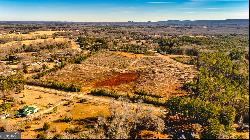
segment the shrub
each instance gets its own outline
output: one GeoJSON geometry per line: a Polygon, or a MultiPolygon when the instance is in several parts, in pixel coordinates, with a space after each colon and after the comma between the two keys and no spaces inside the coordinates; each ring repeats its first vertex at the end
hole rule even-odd
{"type": "Polygon", "coordinates": [[[62,135],[60,134],[55,134],[52,139],[62,139],[62,135]]]}
{"type": "Polygon", "coordinates": [[[88,101],[85,99],[80,99],[79,103],[83,103],[88,101]]]}
{"type": "Polygon", "coordinates": [[[220,123],[226,126],[230,127],[233,123],[235,119],[236,113],[236,112],[235,108],[231,106],[226,106],[228,107],[224,107],[220,115],[219,120],[220,118],[220,123]]]}
{"type": "Polygon", "coordinates": [[[0,111],[4,111],[12,109],[11,108],[12,104],[8,102],[3,102],[5,103],[0,104],[0,111]]]}
{"type": "Polygon", "coordinates": [[[37,135],[36,138],[39,139],[47,139],[47,136],[45,134],[41,133],[37,135]]]}
{"type": "Polygon", "coordinates": [[[184,49],[177,47],[179,48],[172,48],[170,52],[170,54],[181,55],[185,54],[184,53],[184,49]]]}
{"type": "Polygon", "coordinates": [[[27,74],[28,72],[28,66],[27,65],[23,63],[22,66],[23,64],[23,72],[27,74]]]}
{"type": "Polygon", "coordinates": [[[232,49],[234,50],[230,51],[229,56],[231,60],[239,60],[244,56],[244,52],[239,50],[240,49],[232,49]]]}
{"type": "Polygon", "coordinates": [[[46,122],[45,122],[42,128],[43,131],[47,131],[50,127],[50,125],[46,122]]]}
{"type": "Polygon", "coordinates": [[[73,119],[74,118],[70,117],[65,116],[64,118],[58,120],[61,122],[66,122],[67,123],[72,121],[73,119]]]}
{"type": "Polygon", "coordinates": [[[224,138],[228,136],[224,136],[224,126],[222,124],[221,125],[217,119],[212,119],[212,118],[208,120],[208,124],[209,125],[205,126],[204,127],[201,134],[201,139],[215,139],[224,138]]]}
{"type": "Polygon", "coordinates": [[[72,59],[73,63],[78,64],[82,64],[80,63],[88,57],[85,56],[78,56],[74,58],[73,57],[73,61],[72,59]]]}
{"type": "Polygon", "coordinates": [[[26,102],[22,100],[21,99],[20,104],[26,104],[26,102]]]}
{"type": "Polygon", "coordinates": [[[190,48],[192,49],[187,49],[185,50],[185,54],[189,56],[198,56],[198,50],[194,48],[190,48]]]}
{"type": "Polygon", "coordinates": [[[24,129],[27,129],[32,128],[30,127],[32,126],[28,125],[24,127],[26,128],[24,129]]]}
{"type": "Polygon", "coordinates": [[[43,63],[42,68],[44,70],[48,69],[48,67],[45,63],[44,65],[43,63]]]}
{"type": "Polygon", "coordinates": [[[18,74],[6,76],[0,76],[0,91],[7,93],[12,92],[16,92],[20,93],[22,89],[23,91],[24,87],[24,84],[23,75],[19,73],[18,74]]]}
{"type": "Polygon", "coordinates": [[[196,92],[197,88],[197,86],[195,82],[188,82],[184,84],[182,88],[185,90],[189,91],[190,92],[196,92]]]}
{"type": "Polygon", "coordinates": [[[3,126],[0,127],[0,132],[5,132],[6,130],[7,129],[3,126]]]}
{"type": "Polygon", "coordinates": [[[73,134],[77,133],[81,131],[81,129],[78,125],[78,127],[70,128],[66,128],[65,131],[67,133],[73,134]]]}

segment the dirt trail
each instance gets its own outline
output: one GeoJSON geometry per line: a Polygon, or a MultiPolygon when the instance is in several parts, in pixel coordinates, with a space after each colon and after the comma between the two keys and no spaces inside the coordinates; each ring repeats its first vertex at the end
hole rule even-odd
{"type": "MultiPolygon", "coordinates": [[[[54,108],[67,102],[71,100],[79,94],[76,92],[66,92],[53,89],[36,86],[33,86],[25,85],[25,88],[30,90],[39,91],[46,92],[44,93],[56,94],[56,95],[68,97],[68,98],[58,103],[51,107],[44,110],[42,110],[37,113],[31,115],[26,118],[22,118],[21,120],[23,120],[21,121],[31,119],[44,115],[42,114],[48,113],[54,109],[54,108]]],[[[83,93],[82,93],[80,94],[85,94],[83,93]]]]}
{"type": "MultiPolygon", "coordinates": [[[[114,98],[101,97],[89,95],[87,95],[88,91],[84,92],[66,92],[52,89],[36,86],[32,86],[26,85],[25,88],[36,91],[42,91],[48,93],[55,94],[68,97],[67,99],[58,103],[51,107],[44,110],[42,110],[37,113],[33,114],[26,118],[22,118],[21,121],[33,119],[37,117],[41,116],[53,110],[54,108],[63,104],[74,99],[74,97],[76,97],[82,99],[90,100],[92,102],[102,103],[106,104],[111,103],[111,101],[116,104],[122,104],[122,101],[114,100],[112,99],[114,98]]],[[[156,107],[152,105],[146,104],[141,103],[140,106],[141,108],[146,110],[148,109],[153,111],[155,112],[162,113],[166,110],[162,107],[156,107]]],[[[137,107],[138,103],[128,103],[129,106],[133,107],[137,107]]]]}

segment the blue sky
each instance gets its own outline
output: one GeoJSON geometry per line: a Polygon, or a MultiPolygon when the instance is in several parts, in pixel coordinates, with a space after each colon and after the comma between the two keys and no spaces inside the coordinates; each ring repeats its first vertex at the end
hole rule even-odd
{"type": "Polygon", "coordinates": [[[191,20],[204,19],[226,19],[231,18],[236,19],[240,18],[249,19],[249,5],[248,7],[249,0],[0,0],[0,20],[21,20],[23,21],[27,20],[38,21],[81,21],[85,22],[88,21],[92,22],[99,21],[127,21],[131,20],[136,21],[157,21],[173,19],[185,20],[187,19],[191,20]]]}

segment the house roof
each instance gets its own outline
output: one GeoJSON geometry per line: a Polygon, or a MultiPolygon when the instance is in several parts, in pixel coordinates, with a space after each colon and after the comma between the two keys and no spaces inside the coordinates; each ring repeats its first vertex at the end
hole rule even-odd
{"type": "Polygon", "coordinates": [[[36,112],[34,111],[39,109],[38,108],[31,106],[24,106],[19,113],[22,114],[26,115],[36,112]]]}

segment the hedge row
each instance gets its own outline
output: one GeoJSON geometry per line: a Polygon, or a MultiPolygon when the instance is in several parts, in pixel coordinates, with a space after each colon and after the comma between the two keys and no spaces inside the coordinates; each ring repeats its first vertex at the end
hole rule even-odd
{"type": "Polygon", "coordinates": [[[141,100],[145,103],[152,104],[158,106],[165,106],[167,100],[165,99],[167,98],[163,98],[149,95],[138,95],[138,92],[137,94],[133,93],[120,93],[112,91],[110,91],[102,89],[95,89],[90,92],[91,95],[98,96],[105,96],[112,97],[117,99],[121,97],[126,98],[134,102],[139,101],[137,100],[141,100]]]}
{"type": "Polygon", "coordinates": [[[80,86],[73,84],[68,84],[60,82],[54,81],[50,81],[34,80],[30,80],[25,82],[27,83],[25,84],[30,85],[38,86],[42,87],[55,89],[60,90],[74,92],[80,92],[81,88],[80,86]]]}

